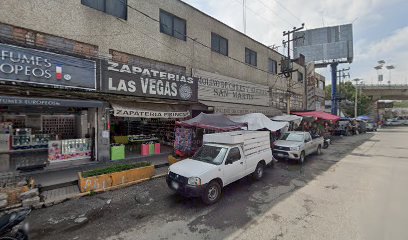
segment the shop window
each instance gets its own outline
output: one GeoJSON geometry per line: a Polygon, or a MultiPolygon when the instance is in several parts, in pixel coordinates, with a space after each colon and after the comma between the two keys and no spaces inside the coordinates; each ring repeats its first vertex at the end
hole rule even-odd
{"type": "Polygon", "coordinates": [[[245,62],[248,64],[255,66],[257,66],[257,54],[256,52],[251,50],[247,48],[245,48],[245,62]]]}
{"type": "Polygon", "coordinates": [[[277,61],[274,60],[270,58],[268,60],[268,71],[273,74],[277,74],[277,61]]]}
{"type": "Polygon", "coordinates": [[[108,14],[122,19],[127,20],[127,0],[119,0],[121,1],[113,0],[81,0],[82,4],[97,10],[104,12],[108,14]]]}
{"type": "Polygon", "coordinates": [[[214,51],[226,56],[228,56],[228,40],[215,33],[211,33],[211,49],[214,51]]]}
{"type": "Polygon", "coordinates": [[[180,18],[172,14],[160,9],[160,32],[161,32],[179,39],[182,40],[186,41],[186,20],[180,18]]]}

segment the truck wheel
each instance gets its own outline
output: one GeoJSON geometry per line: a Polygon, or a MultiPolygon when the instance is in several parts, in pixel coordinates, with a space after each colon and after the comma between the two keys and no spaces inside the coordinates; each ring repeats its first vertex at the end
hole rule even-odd
{"type": "Polygon", "coordinates": [[[299,162],[299,163],[303,164],[305,159],[305,153],[303,150],[300,155],[299,162]]]}
{"type": "Polygon", "coordinates": [[[256,168],[252,175],[255,180],[259,180],[263,177],[264,169],[264,164],[260,163],[258,163],[256,168]]]}
{"type": "Polygon", "coordinates": [[[321,145],[319,145],[316,152],[318,156],[319,155],[322,153],[322,149],[321,145]]]}
{"type": "Polygon", "coordinates": [[[213,204],[219,200],[221,196],[221,188],[220,184],[216,181],[211,181],[208,185],[204,192],[202,196],[202,200],[204,203],[209,205],[213,204]]]}

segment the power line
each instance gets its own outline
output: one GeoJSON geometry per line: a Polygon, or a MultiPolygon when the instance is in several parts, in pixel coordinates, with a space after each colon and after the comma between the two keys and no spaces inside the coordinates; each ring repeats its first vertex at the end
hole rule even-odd
{"type": "Polygon", "coordinates": [[[256,0],[259,2],[263,5],[269,10],[277,16],[282,20],[287,23],[289,24],[289,26],[293,27],[294,25],[284,18],[280,16],[280,15],[275,12],[275,10],[270,7],[262,1],[260,0],[256,0]]]}
{"type": "MultiPolygon", "coordinates": [[[[178,51],[171,46],[158,40],[154,37],[150,35],[143,31],[137,30],[141,33],[147,37],[160,44],[175,52],[180,55],[192,60],[194,59],[191,56],[178,51]]],[[[51,38],[48,42],[46,46],[39,46],[45,48],[49,47],[56,48],[63,52],[66,47],[59,42],[51,38]]],[[[129,8],[135,11],[149,19],[161,24],[160,21],[139,10],[132,6],[126,4],[129,8]]],[[[195,38],[193,38],[183,33],[176,31],[178,33],[206,48],[211,50],[212,48],[199,41],[195,38]]],[[[7,36],[0,33],[0,35],[11,40],[20,40],[22,43],[27,42],[27,39],[20,37],[15,37],[17,36],[11,37],[7,36]]],[[[96,55],[91,57],[92,59],[103,60],[110,60],[110,57],[105,56],[96,54],[96,55]]],[[[228,56],[224,56],[237,62],[248,66],[248,64],[242,61],[235,58],[228,56]]],[[[258,70],[266,73],[271,74],[270,72],[259,68],[255,66],[250,66],[258,70]]],[[[86,68],[86,67],[76,65],[72,64],[66,64],[72,66],[86,68]]],[[[211,68],[211,65],[205,64],[207,66],[211,68]]],[[[275,79],[275,83],[276,83],[279,78],[275,79]]],[[[162,24],[166,26],[168,25],[162,24]]],[[[90,37],[93,35],[89,35],[90,37]]],[[[121,19],[116,18],[119,20],[121,19]]],[[[85,36],[87,35],[82,35],[85,36]]]]}
{"type": "Polygon", "coordinates": [[[282,4],[278,1],[277,0],[273,0],[284,9],[290,14],[301,22],[305,22],[303,21],[298,17],[294,14],[282,4]]]}
{"type": "MultiPolygon", "coordinates": [[[[253,13],[256,18],[257,16],[257,18],[267,22],[268,23],[272,24],[277,27],[279,27],[276,23],[271,21],[268,19],[264,17],[259,13],[246,5],[245,4],[245,9],[247,9],[253,13]]],[[[238,0],[234,0],[238,3],[242,5],[244,5],[238,0]]]]}

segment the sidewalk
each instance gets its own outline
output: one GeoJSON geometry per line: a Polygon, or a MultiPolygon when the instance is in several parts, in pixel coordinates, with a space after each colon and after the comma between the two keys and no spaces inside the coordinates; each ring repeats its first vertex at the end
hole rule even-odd
{"type": "Polygon", "coordinates": [[[108,166],[120,164],[128,164],[140,162],[149,162],[155,165],[156,168],[165,167],[168,163],[168,153],[164,153],[162,154],[145,157],[140,157],[136,158],[117,161],[113,161],[101,163],[99,162],[93,162],[86,164],[71,167],[67,169],[60,169],[56,168],[50,169],[43,171],[30,172],[22,173],[20,174],[28,177],[34,177],[36,184],[40,185],[44,189],[56,188],[63,187],[75,184],[78,179],[78,172],[107,167],[108,166]]]}

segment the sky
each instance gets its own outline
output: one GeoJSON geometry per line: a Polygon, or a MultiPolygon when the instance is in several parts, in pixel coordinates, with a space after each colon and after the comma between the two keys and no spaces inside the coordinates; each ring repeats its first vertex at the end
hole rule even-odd
{"type": "MultiPolygon", "coordinates": [[[[353,63],[339,65],[339,69],[350,67],[350,79],[361,78],[365,84],[377,84],[377,72],[374,68],[379,60],[385,60],[385,66],[392,65],[396,68],[391,71],[391,83],[398,84],[408,84],[408,0],[402,0],[309,0],[305,1],[297,0],[246,0],[246,34],[268,46],[281,46],[283,38],[282,32],[298,27],[304,22],[306,29],[310,29],[353,23],[354,57],[353,63]]],[[[243,0],[182,0],[209,15],[223,22],[233,28],[243,32],[243,0]]],[[[326,81],[330,82],[330,67],[316,70],[326,77],[326,81]]],[[[390,80],[390,71],[385,69],[380,71],[384,76],[384,84],[390,80]]],[[[285,49],[281,47],[277,50],[282,53],[285,49]]]]}

